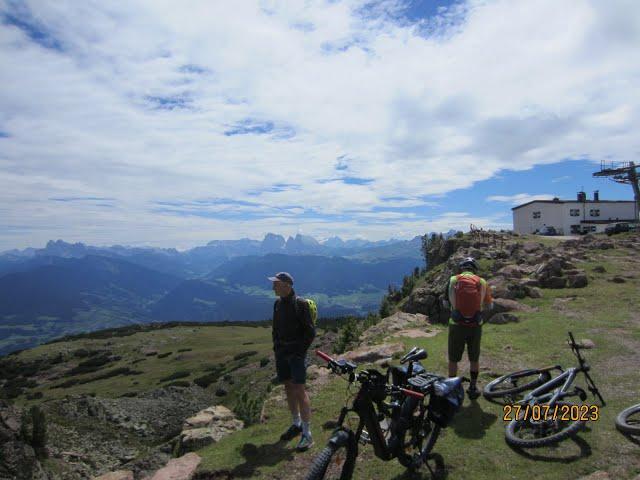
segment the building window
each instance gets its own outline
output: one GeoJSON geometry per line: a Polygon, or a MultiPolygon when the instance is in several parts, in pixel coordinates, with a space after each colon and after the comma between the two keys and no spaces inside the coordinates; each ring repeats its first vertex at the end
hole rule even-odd
{"type": "Polygon", "coordinates": [[[600,215],[600,209],[591,209],[590,212],[590,216],[595,217],[599,217],[600,215]]]}
{"type": "Polygon", "coordinates": [[[535,212],[531,212],[533,213],[533,217],[534,219],[538,219],[541,218],[541,212],[539,211],[533,211],[535,212]]]}
{"type": "Polygon", "coordinates": [[[580,214],[580,210],[578,209],[570,209],[570,216],[579,216],[580,214]]]}

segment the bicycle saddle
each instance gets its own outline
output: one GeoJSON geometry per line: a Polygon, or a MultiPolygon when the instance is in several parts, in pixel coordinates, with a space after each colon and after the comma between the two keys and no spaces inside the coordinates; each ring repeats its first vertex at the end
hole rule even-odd
{"type": "Polygon", "coordinates": [[[426,351],[422,348],[418,349],[417,347],[413,347],[400,361],[401,365],[410,361],[416,361],[426,359],[428,355],[426,351]]]}

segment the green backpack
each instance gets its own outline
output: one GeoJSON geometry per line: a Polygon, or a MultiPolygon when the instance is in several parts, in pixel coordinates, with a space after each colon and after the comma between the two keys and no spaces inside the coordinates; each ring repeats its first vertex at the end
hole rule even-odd
{"type": "Polygon", "coordinates": [[[296,297],[296,301],[294,305],[295,305],[296,316],[299,316],[299,307],[298,300],[307,302],[309,308],[312,324],[315,328],[316,326],[318,314],[317,306],[316,302],[312,299],[306,299],[302,297],[296,297]]]}

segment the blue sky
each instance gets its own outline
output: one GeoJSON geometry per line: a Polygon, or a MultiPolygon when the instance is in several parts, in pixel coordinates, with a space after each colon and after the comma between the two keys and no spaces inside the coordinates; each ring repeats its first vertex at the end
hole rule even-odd
{"type": "Polygon", "coordinates": [[[631,188],[591,177],[601,161],[638,161],[640,150],[640,64],[634,61],[640,41],[640,10],[625,0],[604,3],[589,0],[518,2],[507,0],[311,0],[307,2],[239,1],[231,12],[220,2],[159,3],[140,0],[119,4],[0,0],[0,236],[0,250],[44,245],[50,238],[104,245],[123,244],[189,248],[215,239],[262,238],[268,231],[290,236],[299,232],[320,238],[408,238],[430,231],[468,228],[471,223],[486,228],[510,228],[512,206],[532,198],[572,198],[582,186],[589,195],[598,188],[605,199],[632,199],[631,188]]]}

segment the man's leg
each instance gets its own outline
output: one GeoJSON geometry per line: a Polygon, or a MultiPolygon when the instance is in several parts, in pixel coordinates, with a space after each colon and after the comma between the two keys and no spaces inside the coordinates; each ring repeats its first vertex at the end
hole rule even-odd
{"type": "Polygon", "coordinates": [[[297,436],[302,430],[299,407],[292,381],[292,377],[288,359],[284,356],[276,356],[276,369],[278,378],[284,385],[287,404],[292,416],[292,425],[281,435],[280,439],[283,441],[287,441],[297,436]]]}
{"type": "Polygon", "coordinates": [[[477,387],[477,381],[479,374],[479,367],[480,345],[482,328],[478,326],[479,327],[469,327],[468,348],[468,354],[470,365],[470,386],[468,391],[470,399],[478,398],[479,394],[477,387]]]}
{"type": "Polygon", "coordinates": [[[464,348],[464,342],[462,338],[460,338],[461,333],[464,333],[459,329],[464,328],[457,325],[449,325],[448,344],[448,369],[449,377],[453,377],[457,376],[458,367],[458,363],[461,359],[464,348]]]}
{"type": "Polygon", "coordinates": [[[299,406],[299,401],[297,397],[296,387],[297,386],[293,384],[291,379],[284,381],[284,385],[287,403],[292,416],[293,424],[300,426],[300,416],[301,410],[299,406]]]}
{"type": "Polygon", "coordinates": [[[302,451],[306,450],[313,445],[313,442],[310,427],[310,421],[311,413],[309,397],[305,387],[306,377],[306,355],[300,355],[292,358],[290,363],[292,375],[292,384],[293,394],[296,400],[298,409],[300,412],[302,420],[302,436],[297,446],[298,450],[302,451]]]}

